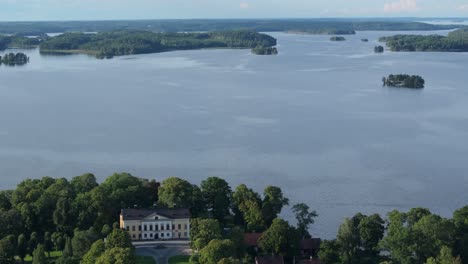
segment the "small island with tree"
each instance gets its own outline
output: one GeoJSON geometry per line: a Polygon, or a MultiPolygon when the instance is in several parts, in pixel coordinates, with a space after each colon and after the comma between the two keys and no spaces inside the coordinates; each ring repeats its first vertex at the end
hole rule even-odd
{"type": "Polygon", "coordinates": [[[398,35],[386,37],[382,37],[378,40],[385,43],[393,51],[398,51],[413,52],[417,51],[430,52],[468,52],[468,28],[451,31],[447,36],[437,35],[398,35]]]}
{"type": "Polygon", "coordinates": [[[378,46],[374,47],[374,52],[377,53],[383,53],[384,51],[384,47],[382,46],[378,46]]]}
{"type": "Polygon", "coordinates": [[[345,41],[346,39],[344,37],[340,36],[334,36],[330,38],[330,41],[345,41]]]}
{"type": "Polygon", "coordinates": [[[252,49],[252,53],[256,55],[277,55],[278,53],[278,51],[276,47],[268,47],[262,46],[258,46],[252,49]]]}
{"type": "Polygon", "coordinates": [[[23,65],[27,64],[29,62],[29,58],[26,54],[22,53],[10,53],[3,56],[0,56],[0,65],[3,64],[10,66],[23,65]]]}
{"type": "Polygon", "coordinates": [[[400,74],[394,75],[392,74],[387,77],[383,77],[382,82],[383,80],[383,86],[392,87],[407,88],[420,89],[424,88],[425,84],[425,81],[421,76],[417,75],[400,74]]]}
{"type": "Polygon", "coordinates": [[[370,41],[366,38],[361,39],[362,42],[366,42],[370,41]]]}

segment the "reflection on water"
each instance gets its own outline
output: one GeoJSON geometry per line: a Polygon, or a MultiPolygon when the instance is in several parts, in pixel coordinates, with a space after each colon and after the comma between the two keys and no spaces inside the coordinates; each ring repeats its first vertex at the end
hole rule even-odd
{"type": "Polygon", "coordinates": [[[94,172],[101,180],[116,171],[127,171],[139,176],[160,179],[176,175],[197,183],[208,176],[216,175],[228,179],[233,187],[243,182],[260,191],[267,185],[280,185],[292,202],[306,202],[321,215],[312,230],[313,234],[331,237],[344,217],[358,212],[371,213],[422,206],[447,216],[455,209],[467,203],[468,178],[466,161],[468,157],[468,103],[467,77],[468,53],[395,53],[373,54],[379,37],[405,32],[360,32],[355,36],[349,36],[345,42],[331,43],[328,36],[289,35],[273,33],[279,39],[280,55],[270,57],[254,56],[247,50],[215,50],[185,51],[123,57],[103,61],[86,55],[54,56],[41,56],[37,50],[26,52],[32,62],[23,67],[0,67],[0,188],[13,188],[22,178],[43,176],[70,177],[87,172],[94,172]],[[393,73],[419,74],[426,80],[426,88],[421,90],[383,88],[381,78],[393,73]],[[369,42],[360,42],[365,37],[369,42]]]}

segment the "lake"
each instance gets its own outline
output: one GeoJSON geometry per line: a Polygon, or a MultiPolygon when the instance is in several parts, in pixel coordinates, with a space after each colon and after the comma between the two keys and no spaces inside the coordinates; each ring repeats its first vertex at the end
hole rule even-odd
{"type": "MultiPolygon", "coordinates": [[[[37,50],[27,50],[31,63],[22,67],[0,67],[0,189],[14,188],[22,179],[46,176],[70,178],[87,172],[93,172],[101,181],[115,172],[129,172],[137,176],[161,180],[170,176],[179,176],[197,184],[207,176],[219,176],[228,180],[233,188],[243,182],[260,192],[268,185],[280,186],[293,203],[306,202],[320,214],[311,231],[315,235],[327,238],[334,236],[343,218],[359,212],[384,214],[394,209],[404,210],[421,206],[447,217],[456,209],[468,204],[468,53],[373,53],[378,37],[392,35],[400,32],[360,32],[343,42],[330,42],[329,37],[270,33],[278,39],[280,55],[276,56],[254,56],[247,50],[202,50],[119,57],[108,60],[99,60],[85,55],[41,56],[37,50]],[[426,88],[422,90],[382,87],[382,77],[394,73],[420,74],[426,81],[426,88]],[[369,38],[369,43],[361,42],[361,38],[369,38]]],[[[292,221],[291,213],[287,209],[283,216],[292,221]]]]}

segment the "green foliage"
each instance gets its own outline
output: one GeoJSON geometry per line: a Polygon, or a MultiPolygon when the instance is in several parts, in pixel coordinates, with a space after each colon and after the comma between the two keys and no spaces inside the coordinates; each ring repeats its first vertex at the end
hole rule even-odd
{"type": "Polygon", "coordinates": [[[424,88],[425,83],[424,79],[420,76],[416,75],[400,74],[396,75],[390,74],[387,78],[383,78],[383,86],[394,87],[414,88],[417,89],[424,88]]]}
{"type": "Polygon", "coordinates": [[[73,251],[71,239],[70,237],[66,237],[65,240],[65,244],[63,252],[63,257],[65,258],[69,258],[73,257],[73,251]]]}
{"type": "Polygon", "coordinates": [[[109,58],[115,56],[134,54],[140,54],[161,52],[175,50],[186,50],[206,48],[253,48],[257,46],[272,46],[276,45],[276,39],[267,35],[247,30],[240,30],[238,31],[220,31],[204,33],[155,33],[147,31],[120,31],[104,32],[95,34],[75,33],[68,33],[55,37],[50,38],[39,45],[42,51],[64,51],[77,50],[95,54],[100,58],[109,58]]]}
{"type": "Polygon", "coordinates": [[[321,243],[320,248],[318,255],[319,259],[325,263],[330,264],[336,264],[340,263],[340,247],[337,241],[335,240],[326,240],[321,243]]]}
{"type": "Polygon", "coordinates": [[[235,246],[233,242],[229,240],[224,240],[214,239],[209,242],[207,246],[203,248],[200,252],[200,258],[199,260],[200,264],[216,264],[224,258],[229,258],[235,254],[235,246]]]}
{"type": "Polygon", "coordinates": [[[438,254],[437,258],[433,257],[428,258],[426,262],[426,264],[462,264],[461,259],[458,257],[454,257],[453,258],[451,249],[445,246],[443,246],[440,251],[439,256],[438,254]]]}
{"type": "Polygon", "coordinates": [[[159,196],[158,204],[170,208],[190,208],[194,203],[194,186],[187,181],[179,178],[171,177],[164,180],[158,190],[158,198],[159,196]]]}
{"type": "Polygon", "coordinates": [[[232,258],[224,258],[217,262],[219,263],[216,264],[242,264],[242,261],[239,260],[231,257],[232,258]]]}
{"type": "Polygon", "coordinates": [[[296,230],[292,227],[291,227],[287,221],[277,218],[276,218],[268,229],[263,233],[258,242],[259,247],[265,252],[269,254],[279,255],[284,256],[293,256],[298,252],[298,247],[299,237],[296,230]]]}
{"type": "Polygon", "coordinates": [[[94,242],[89,250],[82,258],[81,264],[92,264],[96,263],[97,259],[105,252],[105,245],[103,240],[100,239],[94,242]]]}
{"type": "Polygon", "coordinates": [[[309,237],[310,237],[309,231],[309,226],[314,223],[314,218],[318,217],[316,210],[310,211],[310,207],[307,204],[303,203],[298,203],[293,206],[292,209],[295,215],[295,217],[297,221],[297,229],[302,238],[309,237]]]}
{"type": "Polygon", "coordinates": [[[214,219],[198,219],[196,218],[191,220],[191,234],[190,238],[192,243],[192,247],[196,249],[196,250],[200,250],[204,248],[211,240],[216,239],[221,239],[222,235],[221,231],[221,227],[218,221],[214,219]]]}
{"type": "Polygon", "coordinates": [[[279,187],[273,186],[267,186],[264,191],[264,197],[262,205],[262,213],[266,226],[270,226],[273,221],[281,212],[283,207],[289,204],[288,198],[284,197],[282,191],[279,187]]]}
{"type": "Polygon", "coordinates": [[[336,242],[340,250],[340,258],[343,263],[368,263],[370,264],[379,262],[380,251],[378,245],[384,235],[384,222],[378,214],[367,216],[359,213],[350,219],[346,218],[338,231],[336,242]]]}
{"type": "Polygon", "coordinates": [[[133,250],[133,244],[132,246],[130,235],[125,231],[121,229],[114,229],[109,235],[107,238],[106,243],[106,249],[110,249],[118,247],[123,248],[129,248],[133,250]]]}
{"type": "Polygon", "coordinates": [[[232,207],[234,214],[234,218],[235,224],[245,226],[246,224],[246,229],[250,231],[264,231],[264,223],[262,213],[261,214],[262,201],[259,194],[248,188],[245,184],[240,184],[232,194],[232,207]]]}
{"type": "Polygon", "coordinates": [[[39,244],[38,244],[32,255],[33,255],[32,262],[32,264],[46,264],[48,263],[47,260],[45,253],[45,251],[43,245],[39,244]]]}
{"type": "Polygon", "coordinates": [[[10,235],[6,237],[5,237],[0,240],[0,263],[5,263],[5,264],[9,263],[13,263],[14,258],[16,251],[16,240],[15,236],[11,235],[10,235]]]}
{"type": "Polygon", "coordinates": [[[28,242],[26,236],[23,234],[22,234],[18,236],[17,246],[16,255],[23,261],[27,254],[28,250],[27,251],[28,246],[28,242]]]}
{"type": "Polygon", "coordinates": [[[74,235],[71,241],[73,252],[73,256],[80,258],[89,250],[94,241],[96,241],[99,237],[91,228],[90,230],[84,231],[80,231],[78,230],[74,232],[74,235]]]}
{"type": "Polygon", "coordinates": [[[464,52],[468,51],[468,31],[465,29],[460,29],[449,33],[448,36],[432,35],[427,36],[419,35],[397,35],[389,37],[383,37],[378,40],[385,43],[393,51],[433,51],[456,52],[464,52]]]}
{"type": "Polygon", "coordinates": [[[154,258],[150,256],[136,256],[136,264],[157,264],[154,258]]]}
{"type": "Polygon", "coordinates": [[[230,215],[231,197],[231,189],[228,183],[223,179],[216,177],[210,177],[203,181],[202,181],[200,186],[202,194],[206,207],[213,217],[223,224],[226,222],[226,217],[230,215]]]}
{"type": "Polygon", "coordinates": [[[136,264],[136,259],[131,248],[130,248],[113,247],[108,249],[97,259],[96,264],[136,264]]]}

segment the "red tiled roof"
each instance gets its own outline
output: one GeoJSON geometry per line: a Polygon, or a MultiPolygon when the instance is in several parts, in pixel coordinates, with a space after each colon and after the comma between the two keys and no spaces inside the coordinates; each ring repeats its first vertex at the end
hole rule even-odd
{"type": "Polygon", "coordinates": [[[253,247],[258,245],[258,241],[262,234],[263,233],[245,233],[244,236],[244,244],[248,247],[253,247]]]}
{"type": "Polygon", "coordinates": [[[282,256],[261,256],[255,258],[255,263],[258,264],[284,264],[284,261],[282,256]]]}
{"type": "Polygon", "coordinates": [[[300,249],[304,250],[319,249],[320,247],[321,239],[319,238],[312,238],[310,239],[304,239],[300,241],[300,249]]]}

